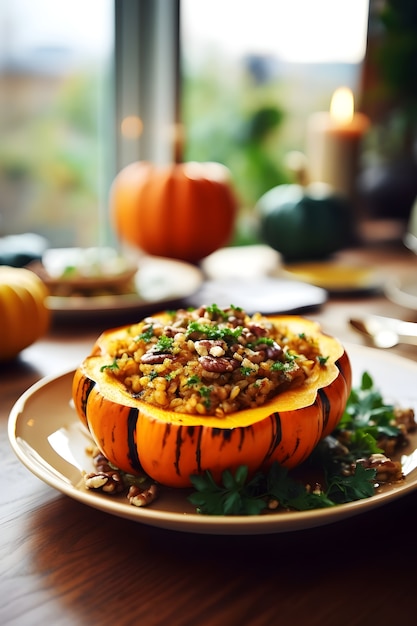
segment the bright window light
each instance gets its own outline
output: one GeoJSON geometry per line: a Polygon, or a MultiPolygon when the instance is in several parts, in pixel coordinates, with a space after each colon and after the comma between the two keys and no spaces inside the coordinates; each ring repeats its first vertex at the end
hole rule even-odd
{"type": "Polygon", "coordinates": [[[218,45],[229,54],[238,56],[246,52],[262,54],[273,53],[285,61],[304,63],[309,62],[320,63],[331,62],[360,63],[365,53],[369,0],[286,0],[210,0],[206,2],[202,0],[183,0],[183,10],[185,34],[190,41],[215,48],[218,45]]]}

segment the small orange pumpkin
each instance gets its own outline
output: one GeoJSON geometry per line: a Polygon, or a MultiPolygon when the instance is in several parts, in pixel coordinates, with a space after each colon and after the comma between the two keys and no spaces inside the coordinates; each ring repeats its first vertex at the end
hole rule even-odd
{"type": "Polygon", "coordinates": [[[190,262],[196,262],[228,243],[232,235],[237,211],[237,202],[231,187],[229,169],[218,163],[199,163],[195,162],[177,163],[163,167],[158,167],[148,162],[140,161],[131,164],[121,170],[114,180],[110,195],[110,211],[115,230],[120,240],[140,249],[148,254],[178,259],[190,262]]]}
{"type": "Polygon", "coordinates": [[[48,295],[48,289],[40,278],[33,272],[25,268],[19,268],[7,266],[0,266],[0,327],[1,331],[0,348],[0,361],[5,361],[14,358],[24,349],[33,343],[45,333],[50,324],[51,314],[45,303],[48,295]]]}
{"type": "Polygon", "coordinates": [[[210,470],[217,481],[225,469],[235,470],[239,465],[247,465],[250,473],[269,466],[275,461],[291,469],[306,460],[320,440],[332,432],[342,416],[351,387],[351,368],[349,358],[342,345],[334,338],[324,334],[316,323],[298,316],[269,317],[275,323],[282,324],[297,334],[305,333],[319,341],[321,353],[327,357],[326,364],[300,387],[287,390],[259,407],[234,412],[222,417],[190,415],[163,410],[133,397],[120,382],[114,379],[111,383],[103,366],[108,367],[110,344],[129,332],[128,327],[106,331],[99,337],[90,356],[86,358],[75,373],[73,381],[73,398],[78,415],[89,430],[98,448],[116,466],[129,473],[136,473],[142,470],[159,483],[173,487],[190,487],[190,475],[210,470]]]}

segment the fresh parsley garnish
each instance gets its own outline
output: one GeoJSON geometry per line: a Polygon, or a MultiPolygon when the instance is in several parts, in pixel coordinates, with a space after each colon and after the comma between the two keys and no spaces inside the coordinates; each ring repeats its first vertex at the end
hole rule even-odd
{"type": "Polygon", "coordinates": [[[111,370],[113,371],[119,369],[119,366],[116,359],[114,359],[112,363],[101,366],[100,369],[101,372],[107,369],[107,370],[111,370]]]}
{"type": "Polygon", "coordinates": [[[243,328],[240,326],[233,329],[226,326],[221,326],[210,324],[206,324],[195,321],[189,323],[187,330],[187,337],[194,333],[200,334],[210,340],[224,339],[225,341],[232,340],[236,340],[241,335],[243,328]]]}
{"type": "Polygon", "coordinates": [[[260,344],[268,346],[272,346],[275,344],[275,340],[269,337],[262,337],[248,343],[247,346],[248,347],[252,349],[257,347],[260,344]]]}
{"type": "Polygon", "coordinates": [[[229,316],[228,312],[221,309],[220,308],[217,304],[213,304],[206,307],[207,312],[211,315],[214,316],[221,317],[219,318],[227,319],[229,316]]]}
{"type": "Polygon", "coordinates": [[[394,407],[390,404],[385,403],[379,390],[375,388],[373,381],[369,374],[365,372],[362,377],[360,387],[351,391],[343,416],[338,426],[338,430],[344,429],[363,434],[368,434],[376,439],[380,436],[384,435],[389,436],[397,436],[400,430],[393,424],[394,420],[394,407]]]}
{"type": "Polygon", "coordinates": [[[162,353],[165,352],[169,352],[172,348],[174,341],[174,339],[165,335],[161,335],[156,343],[153,348],[153,351],[162,353]]]}
{"type": "Polygon", "coordinates": [[[267,472],[259,472],[248,480],[248,468],[244,465],[238,467],[234,474],[230,470],[223,471],[221,485],[215,482],[210,471],[190,477],[195,491],[188,497],[199,513],[211,515],[256,515],[278,507],[285,510],[306,510],[329,507],[370,497],[375,494],[375,483],[376,469],[364,466],[359,460],[381,450],[376,443],[381,436],[396,437],[400,430],[393,424],[394,418],[393,407],[383,401],[381,394],[375,387],[372,379],[368,373],[364,373],[359,388],[351,390],[342,419],[333,434],[320,442],[304,466],[306,475],[318,474],[323,477],[319,487],[305,483],[295,477],[285,468],[275,462],[267,472]],[[344,432],[343,447],[339,445],[337,436],[344,432]]]}
{"type": "Polygon", "coordinates": [[[293,360],[289,361],[275,361],[271,366],[271,371],[289,371],[294,368],[293,360]]]}
{"type": "Polygon", "coordinates": [[[254,515],[270,509],[280,508],[286,510],[307,510],[332,507],[344,503],[369,497],[374,494],[373,480],[376,470],[357,465],[353,474],[348,476],[336,475],[332,476],[325,490],[313,490],[291,476],[286,468],[274,463],[267,473],[259,473],[247,482],[248,470],[247,466],[238,466],[234,476],[228,469],[222,473],[222,483],[218,486],[209,470],[202,475],[191,475],[191,482],[196,491],[189,496],[189,501],[196,506],[199,513],[211,515],[254,515]]]}
{"type": "Polygon", "coordinates": [[[147,343],[152,340],[153,334],[153,325],[150,325],[148,329],[142,333],[138,335],[135,339],[135,341],[138,341],[142,340],[146,343],[147,343]]]}
{"type": "Polygon", "coordinates": [[[189,501],[197,507],[198,512],[206,514],[217,515],[255,515],[260,513],[265,507],[265,502],[257,495],[258,487],[256,478],[247,483],[248,468],[242,465],[236,471],[234,476],[229,470],[224,471],[222,477],[222,485],[218,486],[213,479],[211,472],[207,471],[204,475],[194,475],[190,477],[193,485],[197,491],[189,496],[189,501]]]}
{"type": "Polygon", "coordinates": [[[211,405],[211,401],[210,397],[213,390],[213,387],[201,386],[198,390],[198,391],[200,395],[203,399],[203,403],[206,408],[209,409],[211,405]]]}
{"type": "Polygon", "coordinates": [[[198,375],[192,375],[187,379],[186,384],[188,386],[193,386],[201,382],[201,381],[198,375]]]}

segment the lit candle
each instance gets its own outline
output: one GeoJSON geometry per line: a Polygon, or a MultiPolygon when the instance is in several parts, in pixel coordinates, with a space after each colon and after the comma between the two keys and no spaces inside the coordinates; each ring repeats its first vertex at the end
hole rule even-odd
{"type": "Polygon", "coordinates": [[[308,121],[306,151],[308,174],[309,182],[324,182],[328,184],[337,192],[351,199],[354,195],[356,178],[358,169],[360,147],[361,141],[369,126],[369,118],[363,114],[354,112],[354,98],[351,90],[345,87],[341,87],[334,92],[329,112],[320,112],[312,114],[308,121]]]}

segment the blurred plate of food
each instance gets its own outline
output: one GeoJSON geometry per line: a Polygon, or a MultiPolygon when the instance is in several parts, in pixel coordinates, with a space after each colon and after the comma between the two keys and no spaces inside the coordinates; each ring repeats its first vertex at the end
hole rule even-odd
{"type": "Polygon", "coordinates": [[[369,291],[374,291],[380,289],[383,284],[383,279],[381,275],[374,267],[361,265],[345,264],[327,261],[329,262],[311,262],[296,264],[289,264],[282,267],[281,274],[286,277],[305,282],[325,289],[331,293],[347,293],[369,291]]]}
{"type": "Polygon", "coordinates": [[[92,295],[100,295],[103,291],[112,292],[117,294],[125,292],[127,286],[132,287],[132,280],[138,269],[137,263],[129,260],[110,247],[93,247],[91,248],[59,248],[47,249],[43,254],[37,271],[49,288],[51,295],[55,296],[92,295]]]}
{"type": "Polygon", "coordinates": [[[51,249],[45,251],[41,262],[31,265],[31,269],[42,278],[49,288],[48,306],[55,314],[63,316],[79,316],[135,310],[139,311],[152,305],[164,307],[170,303],[191,295],[200,287],[202,280],[202,273],[197,267],[181,261],[160,257],[144,256],[134,260],[127,259],[114,249],[106,248],[73,248],[51,249]]]}

